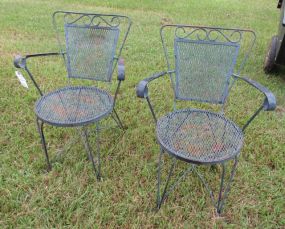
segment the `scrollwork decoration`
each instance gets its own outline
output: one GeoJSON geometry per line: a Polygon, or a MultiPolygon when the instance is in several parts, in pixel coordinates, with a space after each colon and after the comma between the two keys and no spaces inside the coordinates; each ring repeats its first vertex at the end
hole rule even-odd
{"type": "Polygon", "coordinates": [[[177,27],[175,30],[175,36],[176,38],[185,39],[189,38],[188,39],[192,40],[218,42],[218,41],[223,42],[239,43],[242,39],[242,32],[239,30],[227,30],[216,28],[194,27],[196,28],[190,27],[186,27],[180,26],[182,27],[177,27]]]}
{"type": "Polygon", "coordinates": [[[66,24],[73,25],[79,25],[97,27],[102,26],[106,26],[114,28],[119,27],[121,22],[121,17],[117,16],[110,16],[95,14],[79,14],[81,15],[70,13],[66,13],[64,16],[64,21],[66,24]]]}

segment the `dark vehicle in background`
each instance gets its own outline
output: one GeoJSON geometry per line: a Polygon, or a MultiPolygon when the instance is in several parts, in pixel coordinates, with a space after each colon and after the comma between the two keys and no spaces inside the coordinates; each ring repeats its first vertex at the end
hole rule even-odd
{"type": "Polygon", "coordinates": [[[269,47],[265,58],[264,65],[264,69],[265,73],[270,73],[274,71],[278,65],[285,65],[285,41],[284,37],[285,33],[285,18],[284,16],[285,4],[283,0],[279,0],[278,3],[277,8],[281,9],[280,10],[280,18],[279,25],[278,34],[273,36],[269,45],[269,47]]]}

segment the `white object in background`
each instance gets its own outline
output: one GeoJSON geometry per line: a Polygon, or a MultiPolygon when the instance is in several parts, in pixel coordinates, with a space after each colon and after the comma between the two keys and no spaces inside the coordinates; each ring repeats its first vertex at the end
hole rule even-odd
{"type": "Polygon", "coordinates": [[[28,88],[28,85],[26,80],[20,71],[15,71],[15,73],[19,81],[23,87],[28,88]]]}

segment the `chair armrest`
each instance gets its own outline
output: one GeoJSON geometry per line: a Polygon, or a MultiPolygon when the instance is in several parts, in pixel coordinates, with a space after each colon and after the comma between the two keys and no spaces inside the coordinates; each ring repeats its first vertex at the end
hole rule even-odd
{"type": "Polygon", "coordinates": [[[246,77],[241,77],[237,75],[232,75],[236,78],[244,81],[252,86],[261,92],[265,95],[265,97],[263,105],[263,109],[266,111],[270,111],[275,110],[276,106],[276,99],[273,93],[265,87],[257,82],[246,77]]]}
{"type": "Polygon", "coordinates": [[[25,56],[22,56],[18,55],[14,57],[14,65],[16,68],[20,68],[25,70],[27,72],[33,83],[37,89],[40,95],[42,96],[43,94],[35,80],[32,74],[29,70],[27,66],[27,59],[37,57],[54,56],[60,55],[64,55],[64,53],[52,52],[48,53],[45,53],[29,54],[25,56]]]}
{"type": "Polygon", "coordinates": [[[152,81],[160,77],[173,72],[174,71],[165,71],[163,72],[157,73],[153,75],[150,77],[143,79],[145,80],[140,81],[136,88],[136,91],[137,97],[141,98],[145,98],[146,99],[151,112],[155,122],[156,124],[157,120],[157,119],[152,105],[149,98],[148,93],[148,89],[147,85],[152,81]]]}
{"type": "Polygon", "coordinates": [[[63,55],[64,53],[51,52],[49,53],[41,53],[33,54],[29,54],[25,56],[18,55],[14,57],[14,65],[16,68],[20,68],[25,69],[27,65],[26,64],[26,60],[30,58],[36,57],[40,57],[56,55],[63,55]]]}
{"type": "Polygon", "coordinates": [[[270,91],[265,87],[255,81],[252,80],[248,78],[239,76],[237,75],[233,75],[234,78],[242,80],[258,90],[262,93],[264,94],[265,98],[263,103],[259,108],[248,120],[242,128],[243,131],[246,131],[245,130],[248,126],[262,110],[269,111],[275,110],[276,106],[276,99],[273,93],[270,91]]]}
{"type": "Polygon", "coordinates": [[[117,79],[120,81],[124,81],[125,79],[125,70],[124,59],[122,58],[121,57],[118,61],[118,75],[117,79]]]}
{"type": "Polygon", "coordinates": [[[164,74],[170,73],[165,71],[163,72],[157,73],[153,75],[150,77],[143,79],[145,80],[140,81],[136,88],[136,91],[137,97],[142,98],[147,98],[148,96],[148,86],[147,88],[148,83],[160,77],[166,75],[164,74]]]}

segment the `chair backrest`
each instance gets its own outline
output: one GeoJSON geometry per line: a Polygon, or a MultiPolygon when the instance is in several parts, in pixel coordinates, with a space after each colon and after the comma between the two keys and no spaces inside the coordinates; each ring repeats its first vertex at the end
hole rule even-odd
{"type": "Polygon", "coordinates": [[[131,22],[129,18],[125,16],[115,15],[95,14],[72,12],[58,11],[53,14],[53,23],[57,33],[57,36],[61,52],[65,53],[65,62],[69,78],[75,78],[90,79],[100,81],[111,81],[113,72],[119,58],[126,39],[130,28],[131,22]]]}
{"type": "Polygon", "coordinates": [[[161,36],[169,71],[173,70],[175,76],[172,80],[175,93],[175,99],[182,100],[191,100],[219,104],[224,104],[227,97],[230,85],[231,76],[235,73],[240,73],[247,59],[255,40],[255,36],[253,32],[248,30],[228,29],[179,25],[167,25],[162,27],[161,32],[161,36]],[[244,33],[249,33],[252,37],[250,42],[246,44],[246,53],[243,46],[244,33]],[[172,41],[166,38],[166,30],[172,29],[172,41]],[[242,50],[242,54],[239,58],[240,50],[242,50]]]}

